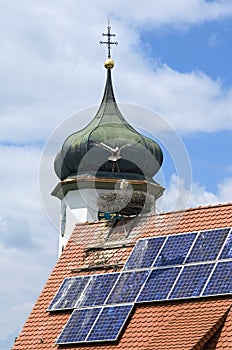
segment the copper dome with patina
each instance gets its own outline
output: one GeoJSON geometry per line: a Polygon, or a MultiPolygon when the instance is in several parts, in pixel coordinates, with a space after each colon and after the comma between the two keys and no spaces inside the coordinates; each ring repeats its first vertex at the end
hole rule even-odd
{"type": "Polygon", "coordinates": [[[152,178],[160,168],[163,160],[163,154],[161,149],[155,141],[137,132],[125,119],[121,113],[116,102],[113,90],[111,74],[111,69],[107,67],[107,77],[103,99],[95,117],[85,128],[72,134],[65,140],[61,149],[57,155],[54,164],[56,174],[62,180],[79,175],[90,174],[98,177],[111,178],[141,179],[145,177],[152,178]]]}

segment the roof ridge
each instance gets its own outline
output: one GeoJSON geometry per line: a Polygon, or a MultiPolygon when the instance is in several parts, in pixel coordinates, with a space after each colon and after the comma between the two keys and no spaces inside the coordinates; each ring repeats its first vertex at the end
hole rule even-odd
{"type": "Polygon", "coordinates": [[[217,207],[232,206],[232,202],[228,202],[226,203],[222,203],[206,205],[194,207],[187,208],[185,209],[181,209],[174,211],[170,211],[157,214],[153,214],[156,216],[171,214],[180,213],[188,211],[192,211],[201,209],[205,210],[204,209],[214,208],[217,207]]]}
{"type": "MultiPolygon", "coordinates": [[[[211,339],[221,326],[225,323],[227,316],[229,313],[231,309],[232,305],[230,303],[230,307],[229,304],[225,312],[222,311],[222,314],[218,315],[219,318],[212,324],[214,325],[207,325],[209,326],[208,331],[206,328],[206,333],[202,336],[199,335],[199,339],[195,345],[191,347],[191,350],[202,350],[204,345],[211,339]]],[[[172,324],[176,324],[176,320],[179,318],[180,314],[177,312],[174,318],[169,319],[171,320],[166,321],[164,330],[166,330],[168,326],[172,324]]],[[[149,350],[154,349],[154,345],[157,346],[155,343],[154,339],[151,339],[147,345],[146,350],[149,350]]],[[[179,349],[179,346],[175,347],[174,344],[169,343],[169,347],[171,344],[175,349],[179,349]]],[[[185,311],[181,311],[181,315],[183,315],[185,311]]],[[[162,330],[162,324],[161,327],[159,331],[162,330]]],[[[163,347],[156,347],[160,349],[163,347]]],[[[191,334],[188,336],[191,337],[191,334]]],[[[201,316],[201,312],[200,315],[198,316],[201,316]]]]}
{"type": "MultiPolygon", "coordinates": [[[[149,214],[141,215],[140,218],[153,217],[157,217],[182,213],[187,212],[189,212],[199,210],[205,210],[213,208],[222,207],[232,206],[232,202],[227,202],[229,203],[221,203],[209,205],[193,207],[188,208],[184,209],[180,209],[175,211],[170,211],[159,213],[149,214]]],[[[83,223],[76,223],[75,226],[96,225],[97,225],[110,222],[114,220],[109,220],[103,221],[105,220],[101,220],[99,221],[89,222],[87,221],[83,223]]],[[[134,219],[134,216],[133,218],[130,219],[134,219]]]]}
{"type": "Polygon", "coordinates": [[[225,322],[229,312],[231,310],[231,306],[230,306],[227,311],[223,314],[213,326],[197,343],[191,350],[201,350],[203,346],[205,346],[208,341],[212,338],[219,329],[225,322]]]}

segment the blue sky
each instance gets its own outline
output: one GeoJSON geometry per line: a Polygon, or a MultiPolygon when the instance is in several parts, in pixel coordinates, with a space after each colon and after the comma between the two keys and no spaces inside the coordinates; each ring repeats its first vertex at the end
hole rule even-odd
{"type": "MultiPolygon", "coordinates": [[[[232,82],[232,72],[231,68],[232,54],[231,46],[232,44],[232,22],[230,18],[222,20],[199,24],[188,28],[184,27],[183,29],[164,28],[154,31],[145,31],[141,33],[141,44],[145,53],[151,56],[159,57],[161,62],[166,64],[173,69],[183,73],[191,71],[202,71],[213,79],[218,80],[222,83],[222,90],[230,89],[232,82]]],[[[225,129],[213,133],[201,132],[184,135],[182,137],[191,159],[193,174],[193,180],[203,184],[208,191],[215,191],[215,184],[218,184],[223,177],[227,176],[231,176],[231,166],[230,147],[232,140],[232,132],[225,129]]],[[[231,125],[228,125],[228,129],[231,129],[231,125]]]]}
{"type": "Polygon", "coordinates": [[[231,53],[232,38],[231,34],[232,30],[232,23],[230,18],[225,20],[211,21],[207,23],[203,23],[187,28],[180,29],[166,28],[155,31],[144,31],[141,35],[141,42],[144,49],[149,55],[159,57],[161,61],[167,64],[174,69],[182,72],[186,72],[198,70],[202,71],[214,79],[220,79],[222,82],[225,88],[231,86],[232,74],[230,67],[231,66],[232,52],[231,53]]]}
{"type": "Polygon", "coordinates": [[[21,329],[33,306],[57,259],[57,231],[55,227],[59,219],[59,201],[49,196],[58,181],[53,170],[53,159],[66,136],[82,127],[94,116],[94,112],[102,97],[106,73],[103,65],[107,49],[100,46],[101,34],[106,28],[108,14],[111,19],[112,31],[117,34],[118,47],[113,48],[112,55],[115,60],[115,67],[113,71],[113,83],[118,102],[137,108],[138,116],[127,118],[133,125],[161,140],[165,157],[161,173],[166,188],[163,205],[157,204],[159,210],[168,210],[227,202],[232,199],[232,165],[231,154],[232,132],[232,72],[231,68],[232,54],[232,1],[177,0],[173,1],[154,0],[132,1],[113,0],[109,2],[90,1],[87,7],[85,1],[64,0],[40,1],[16,0],[12,2],[0,1],[0,73],[1,77],[0,96],[0,186],[1,190],[0,233],[0,272],[3,283],[0,287],[1,310],[0,315],[0,350],[8,350],[21,329]],[[192,169],[191,190],[185,181],[184,167],[192,169]],[[165,138],[157,130],[168,125],[171,129],[171,139],[165,138]],[[152,112],[158,113],[160,118],[153,118],[152,112]],[[145,119],[141,107],[148,111],[145,119]],[[172,147],[172,138],[176,142],[176,149],[172,147]],[[80,118],[79,111],[86,111],[80,118]],[[76,113],[78,118],[69,118],[76,113]]]}

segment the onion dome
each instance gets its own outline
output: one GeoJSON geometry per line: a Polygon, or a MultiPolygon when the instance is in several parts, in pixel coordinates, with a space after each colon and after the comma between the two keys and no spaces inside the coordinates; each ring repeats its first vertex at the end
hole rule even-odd
{"type": "Polygon", "coordinates": [[[107,71],[107,77],[103,99],[95,117],[85,128],[70,135],[65,141],[60,151],[57,155],[54,164],[56,174],[62,180],[85,174],[103,178],[140,179],[147,177],[151,179],[159,169],[163,160],[162,150],[155,141],[137,132],[125,119],[122,115],[117,105],[113,91],[111,75],[111,68],[113,68],[113,62],[108,60],[105,64],[107,71]]]}

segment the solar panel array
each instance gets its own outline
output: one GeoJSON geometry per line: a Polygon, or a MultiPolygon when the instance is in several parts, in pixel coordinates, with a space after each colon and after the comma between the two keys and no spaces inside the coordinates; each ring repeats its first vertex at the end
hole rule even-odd
{"type": "Polygon", "coordinates": [[[119,333],[124,325],[128,316],[132,309],[133,304],[129,305],[121,305],[98,308],[91,308],[75,309],[72,314],[67,323],[64,329],[60,335],[57,341],[58,344],[67,344],[84,342],[103,341],[101,340],[113,341],[117,339],[119,333]]]}
{"type": "Polygon", "coordinates": [[[121,272],[66,278],[49,306],[48,311],[54,311],[70,309],[74,309],[65,327],[57,340],[57,344],[84,343],[100,341],[116,341],[135,304],[139,303],[179,299],[228,294],[232,293],[232,232],[230,228],[224,228],[205,231],[186,233],[138,240],[121,272]]]}
{"type": "Polygon", "coordinates": [[[55,311],[69,309],[73,309],[79,307],[95,306],[99,305],[103,305],[106,299],[120,274],[118,273],[109,274],[86,276],[74,277],[65,279],[53,300],[48,309],[50,311],[55,311]]]}

